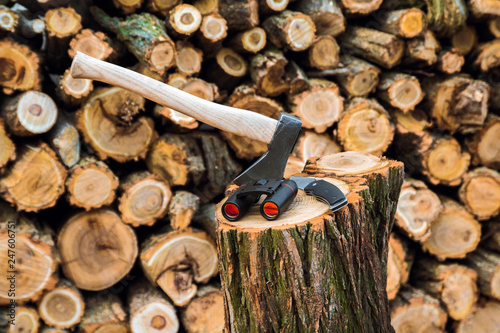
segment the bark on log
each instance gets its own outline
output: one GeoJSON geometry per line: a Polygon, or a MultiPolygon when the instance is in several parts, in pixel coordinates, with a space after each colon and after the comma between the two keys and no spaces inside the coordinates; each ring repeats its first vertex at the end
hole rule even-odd
{"type": "Polygon", "coordinates": [[[427,29],[427,18],[424,12],[417,8],[406,8],[408,9],[403,9],[385,12],[380,19],[379,24],[380,24],[379,28],[383,31],[404,38],[413,38],[422,34],[427,29]]]}
{"type": "Polygon", "coordinates": [[[83,297],[78,289],[69,282],[65,280],[61,280],[56,288],[44,294],[38,305],[38,312],[40,316],[46,324],[59,329],[70,328],[79,323],[84,313],[85,305],[83,297]]]}
{"type": "Polygon", "coordinates": [[[500,256],[498,253],[480,248],[475,251],[467,255],[466,261],[467,265],[477,271],[478,275],[478,283],[481,293],[494,298],[500,301],[500,256]]]}
{"type": "Polygon", "coordinates": [[[366,15],[379,9],[380,5],[382,4],[382,0],[342,0],[340,3],[345,14],[352,16],[366,15]]]}
{"type": "Polygon", "coordinates": [[[33,52],[26,46],[17,43],[9,39],[0,40],[0,56],[2,69],[2,75],[0,75],[0,84],[3,88],[4,93],[11,93],[15,90],[19,90],[26,91],[34,89],[35,90],[40,90],[40,77],[39,58],[37,54],[33,52]]]}
{"type": "Polygon", "coordinates": [[[189,42],[178,41],[176,44],[177,53],[176,54],[176,67],[179,73],[189,76],[196,74],[201,70],[202,65],[203,55],[202,51],[196,48],[189,42]]]}
{"type": "Polygon", "coordinates": [[[498,222],[498,218],[482,223],[482,232],[483,236],[481,245],[485,248],[490,250],[495,251],[500,253],[500,225],[498,222]]]}
{"type": "Polygon", "coordinates": [[[4,122],[0,118],[0,147],[3,147],[0,151],[0,171],[9,162],[14,160],[16,156],[16,148],[13,142],[5,130],[4,122]]]}
{"type": "Polygon", "coordinates": [[[138,253],[137,240],[133,229],[122,222],[119,216],[114,211],[107,209],[102,209],[89,212],[83,212],[72,216],[63,226],[58,236],[58,247],[60,252],[63,271],[66,277],[80,289],[96,291],[110,287],[121,279],[131,270],[138,253]],[[106,274],[100,273],[106,270],[106,274]]]}
{"type": "Polygon", "coordinates": [[[199,206],[200,201],[199,197],[189,192],[185,191],[177,191],[174,195],[170,204],[168,208],[168,215],[172,228],[178,230],[182,230],[187,228],[190,224],[193,217],[199,206]]]}
{"type": "Polygon", "coordinates": [[[496,38],[500,38],[500,18],[498,17],[496,17],[489,20],[488,25],[489,30],[492,35],[496,38]]]}
{"type": "Polygon", "coordinates": [[[181,319],[183,326],[187,333],[218,333],[223,331],[224,325],[224,308],[223,293],[220,286],[207,285],[198,289],[196,297],[186,306],[186,308],[181,310],[181,319]]]}
{"type": "Polygon", "coordinates": [[[379,82],[380,69],[366,61],[347,55],[342,55],[340,58],[340,62],[347,71],[334,75],[343,91],[349,95],[349,97],[365,97],[376,89],[379,82]]]}
{"type": "Polygon", "coordinates": [[[406,112],[411,111],[422,101],[424,94],[421,89],[420,83],[416,77],[406,74],[391,72],[386,72],[381,75],[377,93],[378,98],[394,107],[406,112]]]}
{"type": "Polygon", "coordinates": [[[440,44],[431,30],[426,30],[422,35],[408,40],[406,42],[406,48],[404,54],[404,58],[402,62],[403,65],[411,65],[417,67],[424,67],[432,65],[436,63],[438,59],[438,55],[437,54],[441,48],[440,44]]]}
{"type": "Polygon", "coordinates": [[[229,48],[222,48],[216,52],[215,58],[205,66],[204,75],[211,82],[213,82],[222,89],[231,89],[237,85],[246,74],[248,67],[247,63],[243,57],[229,48]]]}
{"type": "Polygon", "coordinates": [[[498,327],[498,323],[500,320],[499,312],[500,314],[500,303],[492,300],[484,302],[476,311],[458,324],[455,332],[458,333],[490,332],[494,332],[498,327]]]}
{"type": "Polygon", "coordinates": [[[120,187],[122,194],[119,200],[119,204],[118,208],[121,213],[122,221],[136,227],[143,225],[151,226],[159,219],[164,217],[167,213],[169,203],[172,197],[172,193],[168,184],[162,181],[156,176],[146,171],[142,172],[136,172],[129,175],[121,182],[120,187]]]}
{"type": "Polygon", "coordinates": [[[472,170],[464,175],[464,180],[459,190],[459,195],[460,201],[464,204],[468,211],[476,217],[479,221],[487,220],[500,213],[500,174],[494,170],[483,167],[472,170]]]}
{"type": "Polygon", "coordinates": [[[309,174],[324,177],[339,186],[347,195],[350,205],[334,214],[329,213],[328,206],[300,192],[292,205],[277,221],[264,220],[255,205],[239,222],[229,222],[222,217],[219,204],[216,210],[216,219],[218,223],[218,246],[226,319],[225,329],[229,332],[315,331],[390,331],[389,315],[385,289],[386,281],[385,269],[387,257],[387,242],[397,199],[402,181],[402,163],[382,160],[366,154],[353,152],[337,154],[311,160],[306,169],[309,174]],[[361,185],[360,178],[351,176],[362,176],[369,186],[361,185]],[[363,203],[374,199],[372,207],[363,203]],[[378,304],[374,308],[367,304],[378,304]]]}
{"type": "Polygon", "coordinates": [[[333,69],[339,66],[340,59],[339,58],[340,49],[336,41],[333,37],[327,35],[325,36],[319,36],[314,39],[312,43],[307,52],[308,61],[304,62],[309,66],[321,70],[333,69]]]}
{"type": "Polygon", "coordinates": [[[6,331],[8,333],[13,333],[30,332],[37,333],[40,328],[39,316],[36,310],[30,306],[21,306],[16,308],[16,312],[15,325],[9,324],[6,331]]]}
{"type": "Polygon", "coordinates": [[[500,39],[495,39],[495,40],[482,44],[478,45],[474,52],[475,54],[475,59],[473,65],[481,71],[483,72],[487,72],[492,69],[496,67],[500,66],[499,54],[500,50],[500,39]]]}
{"type": "Polygon", "coordinates": [[[9,8],[5,6],[1,5],[0,6],[0,31],[2,30],[6,32],[15,32],[19,19],[19,15],[9,8]]]}
{"type": "Polygon", "coordinates": [[[310,17],[302,13],[286,10],[278,14],[270,17],[263,22],[261,26],[265,29],[269,39],[276,47],[281,48],[287,47],[293,51],[302,51],[307,49],[313,42],[315,35],[316,28],[314,23],[310,17]]]}
{"type": "Polygon", "coordinates": [[[228,43],[228,46],[235,51],[239,53],[256,53],[262,50],[266,45],[266,38],[267,36],[265,30],[259,27],[255,27],[244,31],[237,34],[230,39],[228,43]]]}
{"type": "Polygon", "coordinates": [[[500,169],[500,148],[497,144],[500,137],[500,117],[493,115],[489,115],[483,127],[472,137],[467,140],[467,147],[473,157],[473,164],[478,165],[479,164],[489,168],[496,169],[500,169]]]}
{"type": "Polygon", "coordinates": [[[218,50],[222,47],[222,42],[227,36],[227,31],[228,29],[226,20],[218,13],[212,13],[204,16],[198,33],[197,34],[197,39],[201,48],[204,50],[204,55],[206,58],[210,58],[214,56],[218,50]]]}
{"type": "Polygon", "coordinates": [[[387,264],[387,284],[386,288],[388,299],[393,300],[396,296],[400,288],[408,282],[410,271],[413,264],[414,256],[414,252],[409,243],[409,241],[393,232],[390,237],[388,247],[389,245],[387,264]]]}
{"type": "Polygon", "coordinates": [[[258,0],[219,0],[219,13],[227,22],[228,28],[232,31],[237,31],[246,30],[254,27],[259,24],[258,5],[258,0]]]}
{"type": "Polygon", "coordinates": [[[260,14],[264,16],[268,14],[275,14],[276,12],[280,12],[286,9],[289,3],[289,0],[259,0],[259,4],[258,5],[260,14]]]}
{"type": "Polygon", "coordinates": [[[188,37],[195,33],[199,28],[202,21],[202,17],[200,13],[197,8],[189,4],[182,3],[176,6],[171,10],[165,21],[165,25],[172,36],[179,38],[183,38],[188,37]]]}
{"type": "Polygon", "coordinates": [[[306,14],[311,17],[316,27],[316,33],[319,35],[325,35],[336,36],[344,32],[346,23],[340,7],[336,1],[328,0],[313,1],[309,0],[302,0],[295,3],[295,10],[306,14]]]}
{"type": "Polygon", "coordinates": [[[192,3],[200,12],[203,16],[208,15],[215,13],[217,13],[219,9],[219,0],[194,0],[192,3]]]}
{"type": "Polygon", "coordinates": [[[449,50],[445,50],[441,51],[438,55],[438,60],[436,66],[437,70],[446,74],[452,74],[460,72],[465,62],[465,59],[460,53],[457,49],[453,49],[449,50]]]}
{"type": "Polygon", "coordinates": [[[63,75],[59,78],[57,78],[58,84],[57,82],[56,93],[59,98],[66,106],[71,107],[79,106],[92,91],[93,89],[93,85],[92,80],[86,79],[76,79],[71,76],[69,70],[66,70],[63,75]]]}
{"type": "Polygon", "coordinates": [[[289,63],[282,52],[276,49],[269,49],[251,58],[250,73],[253,82],[255,83],[257,91],[264,96],[275,97],[290,90],[290,84],[286,80],[284,76],[285,74],[285,66],[289,63]]]}
{"type": "Polygon", "coordinates": [[[466,55],[473,50],[477,43],[478,38],[475,27],[470,25],[464,25],[449,39],[453,48],[458,50],[462,55],[466,55]]]}
{"type": "Polygon", "coordinates": [[[64,165],[69,168],[75,165],[80,159],[80,152],[81,144],[80,135],[74,124],[74,114],[70,114],[62,111],[59,112],[57,122],[48,134],[49,143],[57,154],[64,165]]]}
{"type": "Polygon", "coordinates": [[[133,13],[143,5],[144,0],[113,0],[113,4],[122,11],[122,13],[127,15],[133,13]]]}
{"type": "Polygon", "coordinates": [[[127,319],[127,314],[118,295],[109,293],[103,294],[96,293],[86,297],[85,301],[86,307],[84,315],[79,326],[80,331],[84,333],[127,333],[130,331],[127,319]]]}
{"type": "Polygon", "coordinates": [[[78,51],[91,56],[100,60],[105,60],[113,53],[113,49],[110,45],[111,41],[104,33],[100,32],[94,32],[89,29],[84,29],[72,39],[69,45],[68,53],[71,58],[75,58],[74,57],[78,51]]]}
{"type": "Polygon", "coordinates": [[[468,7],[472,16],[477,19],[485,18],[495,16],[500,16],[500,7],[497,3],[493,1],[477,0],[472,0],[468,3],[468,7]]]}
{"type": "Polygon", "coordinates": [[[411,277],[416,287],[421,289],[427,292],[434,297],[440,299],[445,306],[450,317],[455,320],[460,320],[465,318],[475,310],[478,296],[478,290],[476,282],[477,278],[477,273],[473,270],[465,266],[456,264],[443,264],[433,259],[429,259],[425,258],[416,262],[411,277]]]}
{"type": "Polygon", "coordinates": [[[153,12],[160,14],[161,16],[165,16],[168,15],[169,11],[181,2],[180,0],[147,0],[147,5],[146,7],[153,12]]]}
{"type": "Polygon", "coordinates": [[[437,35],[449,37],[458,31],[459,28],[465,24],[467,17],[467,8],[464,0],[439,0],[435,1],[429,0],[425,0],[427,7],[427,14],[429,29],[436,33],[437,35]]]}

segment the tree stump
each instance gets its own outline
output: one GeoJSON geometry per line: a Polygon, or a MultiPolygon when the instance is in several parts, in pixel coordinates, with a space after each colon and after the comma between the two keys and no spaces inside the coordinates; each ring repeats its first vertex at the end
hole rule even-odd
{"type": "Polygon", "coordinates": [[[251,208],[245,217],[237,222],[230,222],[224,219],[220,211],[221,203],[216,207],[216,218],[218,225],[218,248],[226,319],[225,332],[359,332],[391,331],[386,286],[386,272],[389,232],[392,226],[403,175],[403,163],[378,158],[362,152],[345,152],[309,160],[304,170],[307,175],[322,178],[337,185],[347,196],[350,205],[334,213],[330,212],[327,205],[300,191],[288,210],[276,221],[268,221],[261,217],[257,204],[251,208]]]}

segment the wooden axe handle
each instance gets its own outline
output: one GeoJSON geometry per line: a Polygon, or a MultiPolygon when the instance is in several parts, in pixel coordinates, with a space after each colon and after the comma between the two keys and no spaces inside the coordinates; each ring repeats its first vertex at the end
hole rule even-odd
{"type": "Polygon", "coordinates": [[[242,136],[268,143],[271,141],[277,125],[277,120],[265,116],[258,113],[210,102],[146,76],[119,66],[99,60],[77,51],[72,64],[70,72],[73,78],[85,78],[100,81],[129,90],[155,102],[173,109],[219,129],[242,136]]]}

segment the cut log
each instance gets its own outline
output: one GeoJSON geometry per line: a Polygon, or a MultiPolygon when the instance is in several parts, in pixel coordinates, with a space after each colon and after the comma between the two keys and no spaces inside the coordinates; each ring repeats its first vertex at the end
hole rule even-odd
{"type": "Polygon", "coordinates": [[[453,48],[463,55],[467,55],[469,52],[473,50],[477,43],[477,39],[478,39],[475,27],[468,25],[464,25],[449,39],[453,48]]]}
{"type": "Polygon", "coordinates": [[[178,41],[176,44],[177,53],[176,54],[176,67],[179,72],[184,75],[189,76],[193,75],[197,73],[201,70],[203,54],[199,49],[195,48],[192,44],[188,42],[178,41]]]}
{"type": "Polygon", "coordinates": [[[492,69],[496,67],[500,66],[499,54],[500,52],[500,39],[495,39],[495,40],[482,44],[477,47],[475,51],[476,56],[473,65],[481,71],[483,72],[487,72],[492,69]]]}
{"type": "Polygon", "coordinates": [[[204,204],[200,206],[200,207],[196,213],[193,217],[193,225],[197,226],[202,230],[206,232],[213,239],[217,238],[216,228],[215,213],[216,205],[212,203],[207,203],[209,204],[204,204]]]}
{"type": "Polygon", "coordinates": [[[421,290],[413,288],[407,288],[399,293],[396,299],[391,302],[391,322],[392,326],[396,332],[430,332],[434,333],[445,332],[445,327],[447,320],[447,312],[442,307],[437,299],[432,297],[421,290]]]}
{"type": "Polygon", "coordinates": [[[453,132],[469,133],[474,132],[483,126],[485,120],[488,112],[489,86],[486,82],[480,80],[476,80],[464,75],[455,75],[442,79],[428,78],[422,81],[422,86],[426,94],[426,101],[429,113],[436,121],[436,126],[443,130],[453,132]]]}
{"type": "Polygon", "coordinates": [[[85,305],[83,298],[79,290],[68,281],[63,280],[59,282],[57,287],[43,295],[38,305],[38,312],[40,316],[46,324],[58,329],[70,328],[79,323],[84,313],[85,305]]]}
{"type": "Polygon", "coordinates": [[[67,196],[69,203],[75,206],[83,208],[88,211],[92,209],[99,208],[105,205],[110,205],[115,200],[115,191],[119,184],[118,178],[105,163],[92,157],[85,157],[70,169],[68,177],[66,180],[67,196]]]}
{"type": "Polygon", "coordinates": [[[230,48],[239,53],[256,53],[262,50],[266,45],[266,38],[267,36],[265,30],[259,27],[254,27],[256,28],[249,29],[239,33],[230,39],[228,44],[230,48]]]}
{"type": "Polygon", "coordinates": [[[466,261],[468,266],[474,269],[478,274],[478,284],[482,294],[492,297],[500,301],[500,254],[480,248],[475,251],[467,255],[466,261]]]}
{"type": "Polygon", "coordinates": [[[143,225],[151,226],[159,219],[166,215],[172,195],[170,188],[167,184],[154,175],[148,172],[136,172],[127,176],[121,183],[120,187],[122,194],[119,200],[119,208],[123,222],[133,225],[135,227],[143,225]]]}
{"type": "Polygon", "coordinates": [[[300,191],[288,210],[277,220],[267,221],[261,215],[257,206],[252,207],[242,219],[236,222],[228,222],[220,212],[222,202],[217,206],[216,215],[218,226],[218,245],[225,310],[225,328],[228,332],[315,331],[390,331],[388,304],[386,300],[386,279],[387,241],[397,199],[402,181],[403,166],[399,162],[383,160],[360,153],[341,153],[310,161],[308,170],[312,176],[321,176],[337,185],[347,195],[350,205],[333,214],[325,204],[316,200],[300,191]],[[365,206],[364,202],[372,200],[370,190],[375,196],[374,206],[365,206]],[[347,307],[340,304],[354,298],[358,300],[347,307]],[[361,185],[360,178],[354,176],[364,177],[371,188],[361,185]],[[376,223],[368,228],[367,220],[376,223]],[[373,182],[381,185],[376,190],[373,182]],[[373,301],[376,307],[368,306],[373,301]],[[376,194],[384,192],[388,196],[376,194]],[[364,320],[358,320],[359,316],[363,316],[364,320]]]}
{"type": "Polygon", "coordinates": [[[391,72],[386,72],[381,75],[378,87],[377,97],[394,107],[406,112],[411,111],[422,101],[424,94],[421,89],[420,83],[416,77],[406,74],[391,72]]]}
{"type": "Polygon", "coordinates": [[[15,33],[26,38],[33,38],[42,34],[45,30],[45,23],[43,17],[31,17],[33,16],[28,9],[19,3],[15,3],[10,9],[16,14],[18,19],[16,23],[15,33]]]}
{"type": "Polygon", "coordinates": [[[382,3],[382,0],[342,0],[340,3],[345,14],[353,16],[365,15],[375,11],[379,8],[382,3]]]}
{"type": "Polygon", "coordinates": [[[174,64],[176,51],[174,43],[169,37],[166,32],[164,24],[155,16],[148,13],[134,14],[122,21],[116,18],[111,17],[96,7],[92,7],[91,11],[96,21],[105,28],[114,32],[120,40],[124,41],[129,51],[136,56],[139,61],[149,69],[160,74],[164,74],[168,68],[174,64]]]}
{"type": "Polygon", "coordinates": [[[134,13],[137,9],[141,8],[142,4],[143,4],[144,0],[113,0],[113,4],[118,8],[125,14],[130,14],[134,13]]]}
{"type": "Polygon", "coordinates": [[[308,78],[303,70],[298,66],[296,62],[291,61],[285,69],[285,80],[289,83],[290,87],[287,95],[294,95],[311,88],[308,78]]]}
{"type": "Polygon", "coordinates": [[[147,5],[146,7],[153,12],[157,13],[164,17],[168,15],[169,11],[181,2],[180,0],[147,0],[147,5]]]}
{"type": "Polygon", "coordinates": [[[285,168],[284,174],[284,178],[287,179],[294,175],[301,173],[304,169],[305,163],[302,159],[292,155],[290,155],[287,161],[287,164],[285,168]]]}
{"type": "Polygon", "coordinates": [[[58,247],[61,257],[63,272],[68,279],[80,289],[96,291],[110,287],[121,279],[131,270],[138,253],[137,240],[133,229],[122,222],[119,216],[114,211],[107,209],[102,209],[89,212],[83,212],[72,216],[63,226],[58,236],[58,247]],[[107,274],[100,274],[105,270],[107,274]]]}
{"type": "Polygon", "coordinates": [[[58,113],[57,107],[51,97],[44,93],[36,91],[29,91],[20,94],[12,98],[6,98],[2,104],[2,109],[0,113],[4,120],[10,132],[18,136],[31,136],[48,132],[56,122],[58,113]]]}
{"type": "Polygon", "coordinates": [[[215,54],[215,59],[208,63],[205,69],[205,77],[211,82],[213,82],[222,89],[231,89],[238,84],[245,75],[246,75],[248,66],[247,63],[243,57],[229,48],[222,48],[215,54]]]}
{"type": "Polygon", "coordinates": [[[258,3],[260,13],[264,15],[269,14],[275,14],[276,12],[280,12],[286,9],[289,3],[289,0],[259,0],[259,5],[258,3]]]}
{"type": "Polygon", "coordinates": [[[227,22],[228,28],[232,31],[237,31],[246,30],[254,27],[259,24],[258,5],[258,0],[219,0],[219,8],[218,6],[219,13],[227,22]]]}
{"type": "Polygon", "coordinates": [[[222,46],[222,40],[227,37],[227,29],[228,29],[226,20],[219,14],[213,13],[208,15],[204,16],[198,33],[197,34],[197,38],[200,46],[204,51],[204,55],[206,58],[213,57],[216,53],[222,46]]]}
{"type": "Polygon", "coordinates": [[[329,36],[317,36],[313,41],[307,52],[308,52],[308,61],[306,62],[308,66],[321,70],[333,69],[339,66],[340,59],[339,58],[340,49],[336,41],[333,37],[329,36]]]}
{"type": "Polygon", "coordinates": [[[387,264],[387,286],[386,288],[388,299],[393,300],[396,296],[401,286],[408,282],[410,270],[412,266],[414,257],[414,252],[409,243],[406,239],[393,232],[390,237],[388,247],[389,245],[387,264]]]}
{"type": "Polygon", "coordinates": [[[467,17],[467,7],[464,0],[444,0],[434,1],[426,0],[427,8],[427,16],[429,29],[436,33],[438,36],[449,37],[455,33],[465,24],[467,17]]]}
{"type": "Polygon", "coordinates": [[[461,71],[462,67],[465,62],[463,55],[461,55],[459,51],[455,49],[445,50],[441,51],[438,55],[438,59],[436,67],[440,72],[447,74],[453,74],[461,71]]]}
{"type": "Polygon", "coordinates": [[[0,85],[6,93],[11,93],[15,90],[20,90],[25,91],[34,89],[39,90],[40,88],[39,57],[26,46],[21,45],[9,39],[0,40],[0,64],[2,68],[2,71],[0,75],[0,85]]]}
{"type": "Polygon", "coordinates": [[[81,52],[85,54],[89,55],[100,60],[104,60],[108,58],[112,53],[113,49],[110,45],[110,40],[104,33],[100,32],[94,32],[89,29],[84,29],[71,40],[69,47],[68,53],[71,58],[74,58],[76,52],[81,52]]]}
{"type": "Polygon", "coordinates": [[[464,175],[464,180],[459,190],[460,201],[464,204],[468,211],[474,215],[479,221],[487,220],[500,213],[500,174],[494,170],[483,167],[472,170],[464,175]]]}
{"type": "Polygon", "coordinates": [[[3,147],[0,151],[0,170],[9,162],[14,160],[16,156],[15,152],[16,148],[13,141],[10,138],[6,132],[5,129],[4,123],[2,119],[0,119],[0,147],[3,147]]]}
{"type": "Polygon", "coordinates": [[[40,319],[39,315],[35,309],[30,306],[22,306],[15,309],[15,316],[14,325],[10,324],[5,332],[10,333],[17,333],[30,332],[37,333],[40,328],[39,318],[40,319]]]}
{"type": "Polygon", "coordinates": [[[108,115],[118,111],[125,115],[130,113],[130,109],[135,110],[141,106],[133,101],[137,98],[144,103],[144,98],[120,88],[114,87],[106,88],[96,89],[78,112],[76,118],[76,125],[83,135],[86,142],[93,148],[100,159],[112,158],[119,162],[125,162],[131,160],[137,160],[145,156],[149,147],[156,137],[154,126],[152,119],[144,117],[139,118],[129,126],[120,124],[110,118],[108,115]]]}
{"type": "Polygon", "coordinates": [[[169,13],[165,21],[165,24],[169,32],[173,36],[180,38],[184,38],[190,36],[196,32],[199,28],[202,21],[202,17],[200,13],[197,8],[189,4],[182,3],[174,7],[169,13]]]}
{"type": "Polygon", "coordinates": [[[110,293],[103,294],[99,293],[86,297],[85,302],[86,307],[84,315],[79,326],[80,331],[84,333],[128,333],[130,330],[127,320],[127,314],[118,295],[110,293]]]}
{"type": "Polygon", "coordinates": [[[80,150],[81,146],[79,133],[74,124],[74,114],[70,114],[65,112],[59,112],[57,122],[48,134],[49,143],[65,166],[69,168],[75,165],[80,159],[80,150]]]}
{"type": "Polygon", "coordinates": [[[279,102],[274,99],[264,97],[259,95],[256,87],[247,85],[242,85],[235,88],[233,92],[229,97],[227,101],[227,105],[234,107],[259,113],[272,118],[277,119],[282,112],[285,112],[283,106],[279,102]]]}
{"type": "Polygon", "coordinates": [[[211,102],[215,100],[219,97],[218,88],[215,84],[209,83],[201,79],[197,78],[188,78],[182,86],[181,90],[189,93],[195,96],[211,102]]]}
{"type": "Polygon", "coordinates": [[[424,12],[417,8],[409,8],[384,12],[379,22],[379,29],[385,32],[404,38],[413,38],[422,34],[427,29],[427,18],[424,12]]]}
{"type": "Polygon", "coordinates": [[[372,99],[354,98],[347,103],[345,110],[340,116],[336,133],[338,142],[342,145],[344,150],[367,152],[377,156],[385,152],[392,141],[394,136],[394,127],[389,120],[389,115],[385,109],[378,103],[372,99]]]}
{"type": "Polygon", "coordinates": [[[42,295],[44,291],[53,289],[57,282],[57,277],[55,274],[58,265],[58,261],[56,251],[52,237],[52,232],[47,226],[39,224],[34,221],[27,218],[24,214],[16,212],[13,208],[9,207],[6,203],[0,201],[0,249],[4,254],[3,259],[0,263],[0,267],[6,275],[11,274],[12,268],[8,264],[15,264],[15,277],[15,295],[8,295],[8,291],[11,287],[11,281],[6,278],[0,280],[0,290],[2,290],[0,297],[0,305],[8,305],[14,299],[18,305],[31,301],[37,301],[42,295]],[[8,232],[8,229],[15,231],[15,248],[9,247],[12,232],[8,232]],[[11,259],[13,250],[15,253],[15,261],[11,259]]]}
{"type": "Polygon", "coordinates": [[[305,162],[312,157],[325,156],[330,155],[341,152],[341,148],[339,144],[335,141],[327,134],[318,134],[313,131],[304,131],[299,137],[292,153],[292,154],[300,159],[305,162]]]}
{"type": "Polygon", "coordinates": [[[72,107],[80,105],[85,99],[93,90],[93,85],[92,80],[86,79],[76,79],[71,76],[69,70],[66,70],[60,78],[58,86],[57,84],[56,92],[60,100],[62,100],[65,105],[72,107]]]}
{"type": "Polygon", "coordinates": [[[184,191],[177,191],[173,197],[168,208],[168,216],[170,221],[170,225],[176,230],[182,230],[187,228],[190,224],[193,217],[199,206],[200,198],[190,192],[184,191]]]}
{"type": "Polygon", "coordinates": [[[399,64],[405,51],[405,42],[397,37],[387,33],[372,29],[356,26],[348,26],[345,32],[339,37],[342,46],[346,53],[356,56],[359,56],[383,67],[389,69],[399,64]]]}
{"type": "Polygon", "coordinates": [[[408,40],[406,42],[406,48],[403,61],[402,62],[403,65],[411,65],[417,67],[423,67],[432,65],[436,63],[438,59],[438,55],[437,54],[441,48],[440,44],[431,30],[426,30],[422,35],[408,40]]]}
{"type": "Polygon", "coordinates": [[[500,148],[497,143],[500,137],[500,117],[493,115],[489,115],[485,124],[474,136],[467,141],[467,146],[473,157],[473,162],[475,165],[480,164],[493,169],[500,169],[500,148]]]}
{"type": "Polygon", "coordinates": [[[172,231],[161,234],[157,234],[152,236],[143,243],[140,256],[142,268],[146,277],[155,285],[159,285],[177,306],[185,306],[196,294],[197,287],[195,283],[205,284],[214,276],[218,273],[217,262],[217,252],[214,241],[205,232],[189,228],[182,231],[172,231]]]}
{"type": "Polygon", "coordinates": [[[153,110],[153,114],[158,117],[162,118],[162,124],[165,124],[164,120],[168,119],[169,122],[176,128],[180,129],[180,132],[183,132],[183,129],[192,130],[198,128],[199,123],[196,119],[179,112],[171,109],[167,107],[159,105],[156,105],[153,110]]]}
{"type": "Polygon", "coordinates": [[[438,196],[426,186],[424,182],[413,179],[406,179],[402,186],[395,217],[395,224],[410,238],[415,241],[424,241],[430,234],[430,227],[433,221],[435,221],[443,210],[442,204],[438,196]]]}
{"type": "Polygon", "coordinates": [[[281,48],[287,47],[294,51],[302,51],[307,49],[313,42],[315,35],[316,28],[314,23],[310,17],[302,13],[286,10],[279,14],[268,18],[262,23],[262,27],[266,30],[267,35],[271,43],[273,43],[276,47],[281,48]]]}
{"type": "Polygon", "coordinates": [[[495,1],[479,0],[472,0],[468,3],[468,7],[472,16],[477,19],[485,18],[495,16],[500,16],[500,7],[495,1]]]}
{"type": "Polygon", "coordinates": [[[18,24],[19,19],[19,15],[15,12],[6,6],[0,5],[0,30],[2,30],[6,32],[15,32],[18,24]]]}
{"type": "Polygon", "coordinates": [[[219,286],[206,285],[198,289],[196,297],[186,306],[186,308],[181,310],[181,321],[187,333],[218,333],[223,331],[224,327],[224,307],[223,294],[219,286]]]}
{"type": "Polygon", "coordinates": [[[131,331],[136,333],[147,332],[153,332],[158,331],[166,333],[176,333],[179,329],[179,321],[174,307],[170,302],[162,291],[154,287],[146,280],[143,278],[133,284],[128,289],[128,293],[127,298],[129,307],[130,319],[130,327],[131,331]]]}
{"type": "Polygon", "coordinates": [[[498,329],[500,320],[500,303],[492,300],[487,301],[481,306],[472,314],[458,324],[455,333],[464,333],[487,332],[494,332],[498,329]]]}
{"type": "Polygon", "coordinates": [[[81,17],[74,9],[70,7],[65,8],[63,7],[52,9],[46,12],[45,17],[46,30],[50,36],[62,39],[72,36],[76,34],[80,31],[82,27],[81,22],[81,17]]]}
{"type": "Polygon", "coordinates": [[[333,82],[321,79],[310,79],[311,89],[289,97],[289,101],[288,105],[291,112],[302,120],[302,127],[312,129],[319,133],[323,133],[338,120],[344,108],[343,99],[340,95],[338,86],[333,82]]]}
{"type": "Polygon", "coordinates": [[[250,73],[252,80],[255,84],[258,92],[264,96],[276,97],[281,94],[289,91],[290,85],[284,77],[285,73],[285,66],[289,63],[282,52],[276,49],[269,49],[251,58],[250,73]]]}
{"type": "Polygon", "coordinates": [[[0,195],[7,201],[16,205],[19,210],[30,211],[34,212],[54,206],[59,197],[64,193],[64,184],[67,174],[67,172],[63,165],[59,162],[54,152],[44,142],[38,142],[34,144],[23,144],[17,146],[17,159],[0,179],[0,195]]]}
{"type": "Polygon", "coordinates": [[[335,75],[338,82],[343,91],[349,95],[349,97],[366,97],[370,93],[374,91],[379,82],[380,69],[366,61],[347,55],[342,55],[340,59],[341,64],[348,70],[346,71],[335,75]]]}
{"type": "Polygon", "coordinates": [[[440,260],[449,259],[464,258],[466,254],[475,250],[481,237],[481,226],[465,208],[456,202],[444,197],[441,200],[444,206],[443,212],[439,215],[437,219],[431,223],[430,229],[431,235],[421,242],[424,250],[434,255],[440,260]]]}
{"type": "Polygon", "coordinates": [[[254,140],[241,136],[236,135],[228,132],[221,131],[221,136],[228,144],[237,157],[241,159],[251,160],[258,157],[262,156],[268,149],[267,145],[266,143],[254,140]]]}
{"type": "Polygon", "coordinates": [[[339,6],[336,1],[324,0],[317,1],[305,0],[296,2],[295,10],[306,14],[311,17],[316,27],[316,33],[319,35],[325,35],[336,36],[343,32],[346,24],[345,19],[339,6]]]}
{"type": "Polygon", "coordinates": [[[208,15],[215,13],[217,13],[219,9],[219,0],[194,0],[192,3],[200,12],[203,16],[208,15]]]}
{"type": "Polygon", "coordinates": [[[496,17],[489,20],[488,25],[489,30],[492,35],[496,38],[500,38],[500,17],[496,17]]]}
{"type": "Polygon", "coordinates": [[[487,249],[495,251],[500,253],[500,226],[498,219],[493,219],[489,221],[482,223],[482,232],[483,236],[482,241],[482,246],[487,249]]]}
{"type": "Polygon", "coordinates": [[[417,288],[424,290],[434,297],[441,300],[445,306],[450,317],[455,320],[460,320],[465,318],[475,310],[478,294],[476,281],[477,279],[477,273],[473,270],[465,266],[456,264],[443,264],[433,259],[425,259],[416,262],[412,273],[412,280],[417,288]]]}

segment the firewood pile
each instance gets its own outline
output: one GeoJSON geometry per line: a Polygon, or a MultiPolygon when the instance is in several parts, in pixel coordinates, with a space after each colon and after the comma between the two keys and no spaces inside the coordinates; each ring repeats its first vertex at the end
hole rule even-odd
{"type": "Polygon", "coordinates": [[[172,332],[221,332],[224,325],[223,295],[219,281],[214,210],[230,181],[267,150],[267,144],[215,129],[173,109],[156,104],[126,90],[70,75],[71,60],[78,51],[134,70],[206,100],[257,112],[275,119],[283,111],[301,118],[304,129],[288,162],[286,176],[301,172],[310,158],[346,151],[359,151],[404,162],[406,175],[399,199],[387,261],[387,292],[391,306],[391,319],[395,332],[495,332],[500,324],[500,38],[500,0],[439,0],[435,1],[353,0],[124,0],[103,1],[81,0],[6,0],[0,7],[0,264],[4,276],[0,277],[1,328],[11,332],[172,332]],[[8,323],[15,298],[16,326],[8,323]]]}

